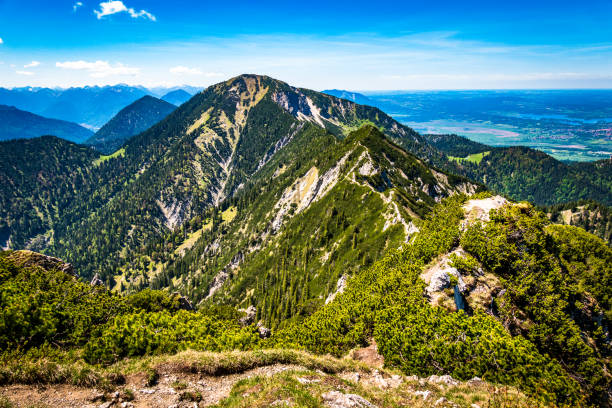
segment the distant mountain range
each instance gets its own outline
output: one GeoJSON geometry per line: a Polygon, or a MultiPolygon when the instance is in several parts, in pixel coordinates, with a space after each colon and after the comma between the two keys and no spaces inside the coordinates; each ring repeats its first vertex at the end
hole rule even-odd
{"type": "Polygon", "coordinates": [[[12,106],[0,105],[0,141],[4,140],[19,139],[28,139],[45,135],[53,135],[71,141],[79,143],[83,142],[92,136],[93,132],[75,123],[62,120],[46,118],[29,112],[18,109],[12,106]]]}
{"type": "Polygon", "coordinates": [[[344,90],[332,89],[330,90],[324,90],[323,93],[344,99],[349,100],[355,103],[372,106],[377,106],[375,101],[360,93],[344,90]]]}
{"type": "Polygon", "coordinates": [[[159,88],[149,89],[139,86],[115,85],[102,87],[96,86],[89,86],[77,88],[59,89],[26,87],[9,89],[0,88],[0,104],[8,105],[49,118],[59,119],[78,123],[95,131],[105,124],[122,109],[128,105],[146,95],[161,97],[172,91],[180,89],[190,94],[197,92],[198,88],[189,87],[179,88],[159,88]]]}
{"type": "Polygon", "coordinates": [[[191,98],[192,94],[189,93],[181,89],[171,91],[161,97],[161,99],[174,105],[179,106],[191,98]]]}
{"type": "MultiPolygon", "coordinates": [[[[124,108],[90,138],[86,142],[91,145],[101,152],[106,153],[111,153],[122,145],[129,138],[149,128],[164,118],[169,114],[176,109],[176,106],[163,100],[147,95],[146,95],[124,108]]],[[[172,92],[182,92],[186,95],[190,95],[181,90],[172,92]]]]}

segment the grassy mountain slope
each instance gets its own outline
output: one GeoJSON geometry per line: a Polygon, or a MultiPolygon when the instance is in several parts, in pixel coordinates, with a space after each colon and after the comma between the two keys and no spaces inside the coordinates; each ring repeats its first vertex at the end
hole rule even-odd
{"type": "Polygon", "coordinates": [[[99,168],[99,189],[79,197],[66,221],[56,228],[56,239],[51,251],[76,264],[85,276],[91,276],[96,272],[104,272],[106,277],[132,252],[137,251],[150,240],[175,229],[194,216],[232,196],[245,184],[258,175],[261,168],[296,138],[314,128],[325,129],[341,139],[365,123],[372,123],[382,128],[387,137],[423,157],[439,155],[415,132],[399,124],[380,111],[312,91],[298,89],[267,77],[244,75],[213,86],[198,94],[155,126],[131,138],[121,151],[99,168]]]}
{"type": "Polygon", "coordinates": [[[65,121],[56,119],[51,119],[18,109],[11,106],[0,105],[0,141],[16,139],[32,138],[47,135],[53,135],[69,141],[80,143],[84,141],[92,135],[91,131],[75,123],[65,121]]]}
{"type": "Polygon", "coordinates": [[[174,110],[176,106],[172,104],[148,95],[141,98],[124,108],[99,130],[87,140],[87,144],[94,146],[96,149],[106,154],[114,152],[129,138],[149,128],[164,118],[174,110]]]}
{"type": "MultiPolygon", "coordinates": [[[[81,384],[96,384],[101,375],[89,363],[118,364],[115,369],[124,373],[131,367],[142,367],[152,386],[160,376],[145,360],[130,360],[140,356],[170,354],[186,349],[216,351],[268,348],[307,348],[317,353],[342,355],[354,347],[365,346],[374,337],[387,368],[399,369],[407,375],[427,376],[449,374],[462,381],[478,376],[488,382],[515,386],[535,399],[526,406],[609,406],[610,375],[606,372],[610,351],[606,333],[611,313],[608,278],[612,261],[612,251],[601,240],[575,227],[548,225],[545,216],[526,204],[504,204],[503,199],[455,195],[436,207],[423,221],[416,221],[420,230],[408,244],[354,274],[344,291],[312,315],[299,320],[261,340],[254,324],[238,323],[236,310],[216,306],[195,311],[181,310],[181,297],[158,291],[144,291],[126,297],[107,292],[103,287],[83,284],[68,274],[62,261],[22,251],[0,253],[0,289],[4,313],[0,318],[1,336],[3,368],[0,372],[1,382],[72,381],[81,384]],[[433,269],[442,273],[428,274],[433,269]]],[[[256,366],[258,361],[299,363],[315,359],[299,353],[279,351],[256,351],[249,357],[235,353],[226,356],[211,370],[229,370],[233,367],[256,366]]],[[[185,372],[207,372],[211,360],[201,361],[192,352],[185,372]]],[[[180,356],[157,358],[165,367],[177,365],[180,356]]],[[[109,372],[106,381],[120,381],[109,372]]],[[[501,399],[492,405],[511,402],[501,399]]],[[[261,388],[251,393],[258,397],[261,388]]]]}
{"type": "Polygon", "coordinates": [[[420,229],[414,240],[399,251],[393,251],[370,268],[361,271],[349,281],[347,289],[332,302],[305,320],[276,335],[282,346],[303,347],[321,353],[342,354],[353,347],[365,344],[373,336],[387,364],[400,366],[405,372],[419,375],[444,374],[466,379],[476,375],[489,381],[513,384],[532,394],[561,405],[575,406],[584,404],[602,406],[610,405],[609,385],[611,380],[607,367],[610,351],[606,336],[610,314],[609,280],[612,251],[603,241],[575,227],[548,226],[545,217],[528,205],[506,205],[485,216],[490,207],[487,201],[467,202],[468,224],[463,223],[465,198],[459,197],[436,209],[420,229]]]}
{"type": "Polygon", "coordinates": [[[315,127],[312,133],[299,136],[260,170],[261,174],[221,207],[191,221],[178,231],[152,244],[124,266],[119,287],[138,289],[142,284],[149,283],[155,288],[176,287],[197,302],[205,300],[245,307],[256,305],[263,321],[269,326],[275,326],[290,317],[300,313],[309,313],[319,307],[336,288],[336,284],[372,262],[390,248],[397,248],[417,230],[413,222],[426,214],[437,201],[452,194],[475,191],[480,187],[463,179],[433,170],[386,138],[373,126],[364,126],[341,141],[315,127]]]}
{"type": "Polygon", "coordinates": [[[29,248],[44,248],[52,238],[54,225],[74,202],[79,193],[95,178],[92,163],[98,154],[89,147],[79,145],[51,136],[32,139],[0,142],[0,182],[2,189],[0,196],[0,247],[29,248]]]}
{"type": "Polygon", "coordinates": [[[594,201],[585,200],[550,206],[541,208],[554,223],[577,226],[601,238],[612,246],[612,209],[609,207],[594,201]]]}
{"type": "Polygon", "coordinates": [[[606,205],[612,205],[612,160],[604,160],[593,162],[565,164],[540,151],[525,147],[496,148],[476,143],[455,135],[426,135],[431,144],[454,159],[443,167],[454,173],[463,175],[473,180],[486,184],[488,188],[517,200],[525,200],[541,205],[550,205],[586,199],[598,201],[606,205]]]}

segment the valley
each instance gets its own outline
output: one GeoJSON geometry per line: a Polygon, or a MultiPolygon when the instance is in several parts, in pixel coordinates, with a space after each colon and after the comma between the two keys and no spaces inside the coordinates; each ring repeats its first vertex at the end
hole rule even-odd
{"type": "Polygon", "coordinates": [[[401,91],[387,92],[365,92],[360,102],[378,107],[402,123],[422,133],[443,134],[455,134],[492,146],[525,146],[540,150],[561,161],[589,161],[609,159],[612,154],[612,112],[610,108],[612,92],[608,90],[524,90],[484,91],[416,91],[410,93],[401,91]]]}

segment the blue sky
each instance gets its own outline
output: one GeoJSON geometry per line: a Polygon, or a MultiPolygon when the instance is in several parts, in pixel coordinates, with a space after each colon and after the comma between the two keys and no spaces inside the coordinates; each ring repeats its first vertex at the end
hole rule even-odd
{"type": "Polygon", "coordinates": [[[241,73],[267,74],[296,85],[317,89],[336,88],[360,90],[414,89],[570,88],[612,88],[612,0],[566,1],[406,1],[396,2],[374,1],[188,1],[183,0],[165,1],[62,1],[0,0],[0,86],[72,86],[126,83],[150,86],[187,84],[205,86],[241,73]]]}

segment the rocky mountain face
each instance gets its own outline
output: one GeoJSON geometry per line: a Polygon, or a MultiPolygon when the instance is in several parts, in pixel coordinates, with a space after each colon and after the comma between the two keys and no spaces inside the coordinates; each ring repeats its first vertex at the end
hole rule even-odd
{"type": "Polygon", "coordinates": [[[610,245],[612,244],[612,208],[591,200],[583,200],[585,201],[572,202],[541,208],[553,222],[560,224],[577,226],[601,238],[610,245]]]}
{"type": "Polygon", "coordinates": [[[87,144],[93,146],[99,151],[105,154],[109,154],[115,151],[127,140],[131,137],[151,127],[163,119],[174,110],[176,106],[160,99],[146,95],[124,108],[91,137],[87,140],[87,144]]]}

